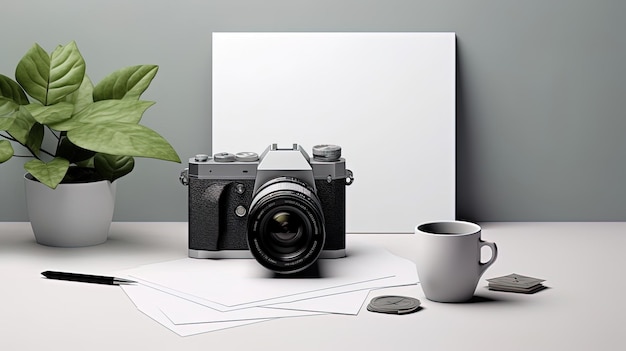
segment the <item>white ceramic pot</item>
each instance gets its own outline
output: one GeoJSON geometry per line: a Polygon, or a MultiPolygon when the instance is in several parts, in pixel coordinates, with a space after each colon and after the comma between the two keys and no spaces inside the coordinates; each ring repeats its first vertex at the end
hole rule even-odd
{"type": "Polygon", "coordinates": [[[87,183],[61,184],[54,190],[34,179],[29,173],[24,176],[25,184],[27,209],[30,222],[37,242],[42,245],[62,247],[77,247],[97,245],[106,241],[113,216],[116,190],[116,182],[102,181],[87,183]]]}

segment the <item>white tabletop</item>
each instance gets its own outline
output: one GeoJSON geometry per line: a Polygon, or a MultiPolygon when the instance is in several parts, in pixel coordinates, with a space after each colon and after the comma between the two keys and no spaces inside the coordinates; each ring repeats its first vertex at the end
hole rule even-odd
{"type": "MultiPolygon", "coordinates": [[[[248,350],[288,349],[293,350],[563,350],[612,350],[620,347],[626,327],[626,305],[623,301],[626,287],[623,271],[626,266],[626,223],[482,223],[484,240],[497,242],[499,258],[480,280],[473,302],[461,304],[445,304],[427,301],[419,287],[392,288],[370,293],[370,297],[386,294],[402,294],[416,297],[422,301],[423,309],[413,314],[399,316],[370,313],[363,307],[358,316],[332,315],[282,319],[182,338],[139,312],[119,287],[46,280],[39,274],[46,270],[63,270],[104,274],[145,264],[187,257],[187,223],[112,223],[109,241],[99,246],[75,249],[52,248],[36,244],[29,223],[0,222],[0,350],[108,350],[112,349],[189,350],[248,350]],[[485,278],[515,273],[546,279],[547,289],[532,295],[487,291],[485,278]]],[[[346,245],[359,242],[379,245],[400,256],[413,260],[414,244],[411,234],[349,234],[346,245]]]]}

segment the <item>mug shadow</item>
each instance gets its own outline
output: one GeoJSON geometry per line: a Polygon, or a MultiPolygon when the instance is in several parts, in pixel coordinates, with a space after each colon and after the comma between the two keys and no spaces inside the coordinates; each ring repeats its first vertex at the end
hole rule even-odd
{"type": "Polygon", "coordinates": [[[507,296],[503,294],[502,296],[498,295],[490,295],[488,296],[480,294],[475,294],[470,300],[461,302],[439,302],[441,303],[453,305],[462,305],[485,304],[513,304],[521,302],[521,301],[513,296],[507,296]]]}
{"type": "Polygon", "coordinates": [[[526,296],[527,295],[532,295],[548,289],[550,288],[544,285],[542,288],[531,293],[525,294],[527,293],[501,292],[492,292],[492,294],[488,296],[477,294],[472,297],[472,299],[460,304],[492,304],[505,303],[512,304],[524,302],[519,299],[520,295],[526,296]]]}
{"type": "Polygon", "coordinates": [[[511,300],[509,299],[490,296],[475,295],[468,301],[464,303],[469,304],[479,304],[492,303],[496,303],[511,302],[511,300]]]}
{"type": "MultiPolygon", "coordinates": [[[[471,299],[467,301],[457,302],[451,302],[433,301],[441,304],[458,305],[462,305],[483,304],[494,304],[511,303],[515,303],[519,302],[519,301],[505,297],[486,296],[480,295],[474,295],[471,299]]],[[[431,300],[425,299],[429,302],[431,300]]]]}

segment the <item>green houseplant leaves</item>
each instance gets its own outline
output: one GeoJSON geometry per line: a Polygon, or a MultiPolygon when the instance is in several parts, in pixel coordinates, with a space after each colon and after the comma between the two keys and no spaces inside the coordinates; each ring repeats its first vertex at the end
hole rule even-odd
{"type": "Polygon", "coordinates": [[[14,101],[18,104],[24,104],[24,105],[29,103],[28,98],[23,90],[20,85],[4,75],[0,74],[0,97],[5,97],[9,101],[13,102],[14,101]]]}
{"type": "Polygon", "coordinates": [[[52,188],[56,187],[63,179],[70,165],[68,160],[58,157],[47,163],[37,159],[28,162],[24,164],[24,168],[34,176],[42,183],[52,188]]]}
{"type": "Polygon", "coordinates": [[[113,155],[122,155],[155,158],[170,161],[181,162],[174,150],[165,139],[154,131],[148,128],[137,124],[114,122],[94,125],[90,124],[68,131],[67,136],[71,142],[83,148],[113,155]]]}
{"type": "Polygon", "coordinates": [[[104,78],[93,91],[94,102],[107,99],[138,99],[141,95],[148,87],[158,71],[158,66],[154,65],[141,65],[123,68],[112,74],[104,78]]]}
{"type": "Polygon", "coordinates": [[[0,140],[0,163],[2,163],[8,160],[13,156],[14,152],[13,148],[10,142],[6,140],[0,140]]]}
{"type": "Polygon", "coordinates": [[[106,179],[112,181],[131,172],[134,167],[134,157],[145,157],[177,162],[181,160],[170,144],[154,130],[139,124],[145,112],[154,102],[140,100],[141,95],[145,92],[158,72],[158,65],[139,65],[122,68],[108,75],[95,86],[86,74],[86,64],[74,41],[64,46],[58,46],[50,55],[36,43],[18,63],[15,73],[15,81],[4,75],[0,75],[0,164],[16,156],[12,143],[18,143],[35,158],[23,166],[36,179],[54,189],[62,181],[72,181],[79,173],[83,182],[86,174],[94,180],[106,179]],[[46,136],[57,141],[55,150],[44,149],[46,136]]]}
{"type": "Polygon", "coordinates": [[[50,55],[42,48],[37,43],[30,49],[18,64],[16,70],[15,75],[17,81],[28,95],[37,100],[44,105],[49,106],[62,100],[69,94],[78,89],[82,82],[85,72],[86,67],[85,62],[74,41],[64,46],[58,46],[50,55]]]}

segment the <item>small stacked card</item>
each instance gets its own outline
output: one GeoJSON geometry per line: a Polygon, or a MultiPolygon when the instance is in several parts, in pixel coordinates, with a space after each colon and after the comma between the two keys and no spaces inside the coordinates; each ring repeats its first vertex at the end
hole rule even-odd
{"type": "Polygon", "coordinates": [[[495,278],[487,279],[488,283],[488,287],[490,290],[531,294],[544,289],[546,287],[541,283],[546,280],[514,274],[495,278]]]}

